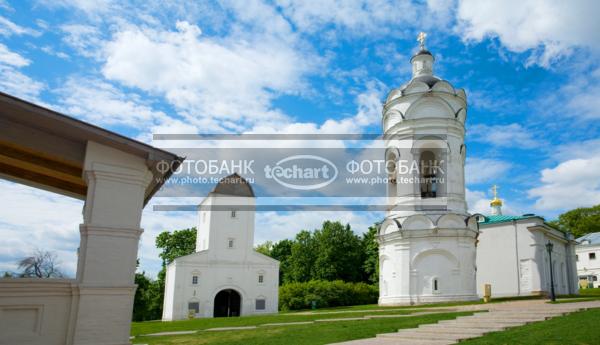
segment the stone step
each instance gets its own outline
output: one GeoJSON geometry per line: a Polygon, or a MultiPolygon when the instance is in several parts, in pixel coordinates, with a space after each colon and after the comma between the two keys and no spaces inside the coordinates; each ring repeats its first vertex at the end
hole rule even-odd
{"type": "Polygon", "coordinates": [[[416,339],[406,339],[394,338],[379,337],[375,338],[371,338],[351,341],[341,343],[331,344],[329,345],[449,345],[457,343],[453,340],[438,340],[416,339]]]}
{"type": "Polygon", "coordinates": [[[462,325],[468,328],[471,327],[475,328],[486,327],[492,328],[497,327],[502,327],[506,328],[524,325],[526,323],[520,322],[505,322],[501,323],[486,321],[478,321],[450,323],[446,322],[440,321],[440,324],[451,326],[453,325],[458,327],[462,325]]]}
{"type": "Polygon", "coordinates": [[[463,340],[478,337],[480,336],[470,333],[450,333],[442,334],[430,332],[420,332],[414,329],[408,329],[393,333],[377,334],[378,339],[379,338],[410,339],[429,340],[438,340],[453,341],[457,342],[463,340]]]}
{"type": "MultiPolygon", "coordinates": [[[[465,328],[456,329],[448,327],[442,328],[435,328],[431,327],[427,328],[418,327],[420,328],[412,329],[416,332],[425,333],[452,334],[456,334],[454,333],[463,334],[471,334],[475,336],[481,336],[486,333],[483,329],[465,328]]],[[[400,332],[403,330],[401,329],[398,331],[400,332]]]]}
{"type": "MultiPolygon", "coordinates": [[[[515,322],[531,322],[542,321],[546,319],[545,317],[506,317],[490,315],[485,317],[459,317],[454,321],[461,322],[472,322],[483,321],[487,322],[491,321],[503,323],[504,322],[512,323],[515,322]]],[[[452,321],[450,320],[443,320],[446,321],[452,321]]]]}
{"type": "Polygon", "coordinates": [[[516,316],[518,315],[513,316],[491,315],[486,316],[461,318],[460,320],[492,320],[507,321],[511,322],[516,321],[541,321],[545,320],[551,317],[543,316],[516,316]]]}
{"type": "Polygon", "coordinates": [[[483,331],[489,330],[490,331],[500,331],[505,330],[509,326],[486,324],[477,325],[479,324],[458,323],[453,324],[444,324],[426,325],[422,325],[418,328],[441,328],[464,329],[479,329],[483,331]]]}

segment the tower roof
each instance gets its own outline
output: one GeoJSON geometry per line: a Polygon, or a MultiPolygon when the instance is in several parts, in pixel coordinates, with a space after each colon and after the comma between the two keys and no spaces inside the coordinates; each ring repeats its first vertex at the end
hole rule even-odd
{"type": "Polygon", "coordinates": [[[212,191],[214,193],[242,197],[256,197],[251,186],[245,179],[236,173],[235,173],[222,179],[221,180],[212,191]]]}

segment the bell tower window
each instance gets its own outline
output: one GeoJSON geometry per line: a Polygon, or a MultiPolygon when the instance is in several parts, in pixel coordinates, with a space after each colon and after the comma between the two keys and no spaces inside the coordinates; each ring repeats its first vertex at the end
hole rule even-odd
{"type": "Polygon", "coordinates": [[[422,198],[435,198],[437,194],[437,168],[435,154],[430,151],[425,151],[421,153],[420,162],[420,189],[422,198]]]}

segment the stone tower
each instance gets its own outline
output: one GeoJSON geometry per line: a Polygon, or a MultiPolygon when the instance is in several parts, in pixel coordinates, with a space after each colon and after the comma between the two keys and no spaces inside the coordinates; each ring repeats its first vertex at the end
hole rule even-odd
{"type": "Polygon", "coordinates": [[[389,208],[379,230],[380,258],[380,292],[379,305],[396,305],[476,299],[476,268],[475,264],[478,229],[476,217],[468,214],[465,200],[464,169],[466,150],[464,143],[466,112],[467,107],[465,90],[456,89],[448,82],[433,75],[434,56],[424,46],[424,34],[419,34],[420,49],[411,59],[413,77],[408,83],[390,92],[383,107],[383,125],[386,148],[385,156],[389,179],[387,191],[389,208]]]}

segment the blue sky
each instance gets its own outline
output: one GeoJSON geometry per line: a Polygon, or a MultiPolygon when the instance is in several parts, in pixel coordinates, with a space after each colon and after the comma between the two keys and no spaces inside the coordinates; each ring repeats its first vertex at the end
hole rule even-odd
{"type": "MultiPolygon", "coordinates": [[[[380,133],[381,104],[387,93],[410,79],[410,58],[417,46],[415,36],[420,30],[428,32],[428,47],[436,57],[435,74],[466,90],[469,103],[467,123],[467,192],[470,211],[487,213],[491,184],[499,184],[506,213],[537,213],[551,219],[567,209],[600,203],[600,40],[596,36],[600,29],[600,5],[593,1],[462,1],[442,0],[420,1],[269,1],[179,2],[167,6],[161,1],[107,1],[65,0],[25,2],[0,0],[0,90],[151,144],[151,133],[223,133],[227,132],[282,133],[380,133]]],[[[0,198],[12,201],[0,211],[0,245],[0,271],[14,268],[14,262],[37,246],[56,251],[67,270],[73,272],[78,238],[77,224],[81,221],[81,202],[1,181],[0,198]]],[[[302,228],[314,228],[326,218],[350,222],[359,233],[381,216],[364,212],[264,213],[257,215],[256,242],[291,237],[302,228]]],[[[153,239],[161,230],[194,226],[195,215],[188,213],[158,213],[146,208],[140,255],[143,269],[153,274],[160,268],[153,239]]]]}

